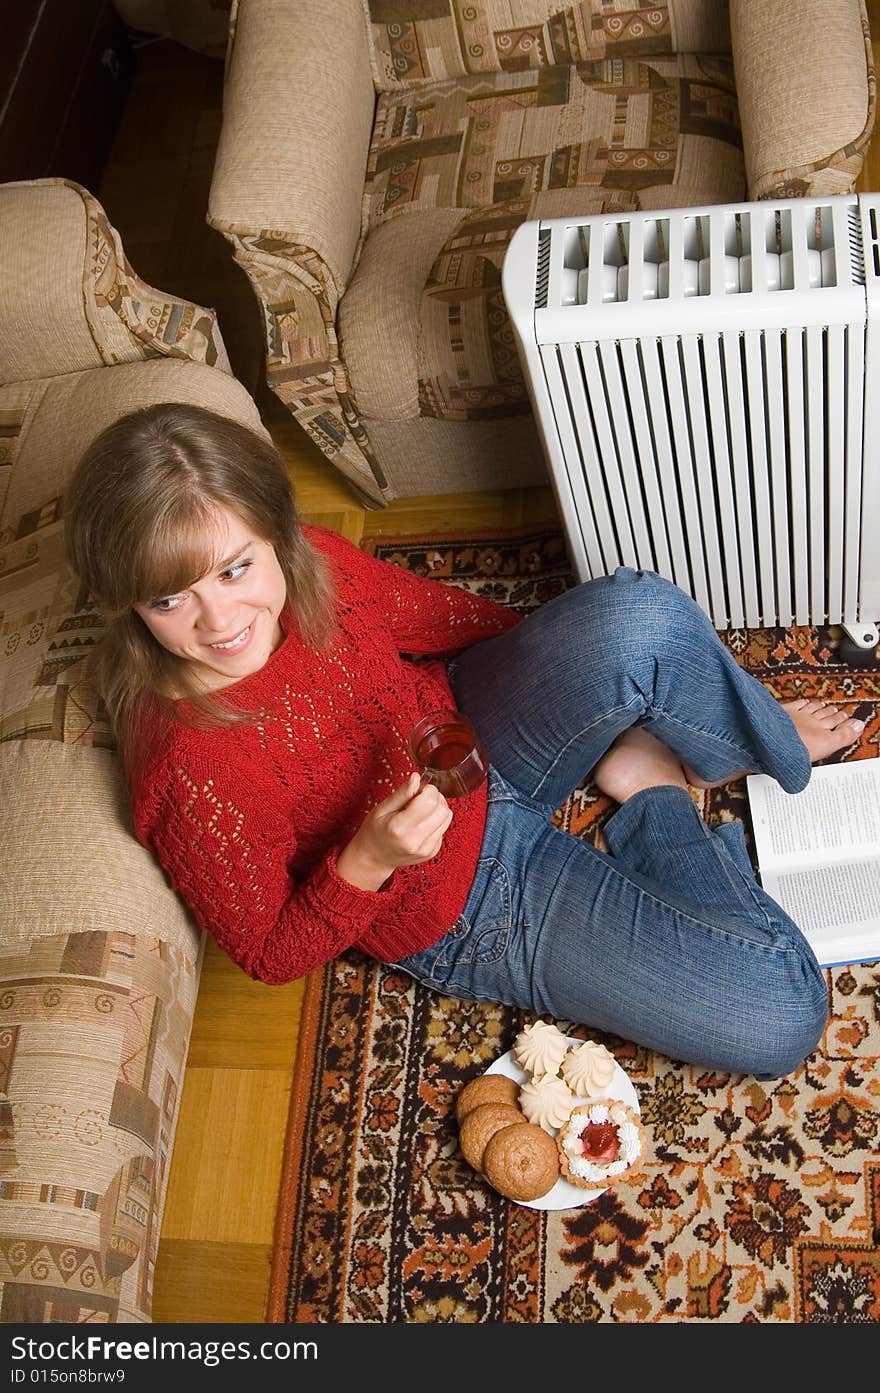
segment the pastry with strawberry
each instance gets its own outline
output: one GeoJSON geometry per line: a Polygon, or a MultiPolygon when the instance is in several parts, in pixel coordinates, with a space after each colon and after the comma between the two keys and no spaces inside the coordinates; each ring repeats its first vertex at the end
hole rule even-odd
{"type": "Polygon", "coordinates": [[[590,1189],[608,1187],[639,1162],[645,1151],[645,1137],[638,1113],[620,1100],[606,1099],[575,1108],[558,1132],[556,1139],[562,1173],[573,1185],[590,1189]]]}

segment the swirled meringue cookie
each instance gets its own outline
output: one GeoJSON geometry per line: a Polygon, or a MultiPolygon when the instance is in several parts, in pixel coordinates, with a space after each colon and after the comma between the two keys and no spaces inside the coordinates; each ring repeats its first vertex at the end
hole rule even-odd
{"type": "Polygon", "coordinates": [[[513,1045],[513,1058],[520,1068],[535,1077],[547,1074],[556,1075],[568,1048],[567,1039],[555,1025],[538,1020],[518,1034],[513,1045]]]}
{"type": "Polygon", "coordinates": [[[544,1075],[521,1086],[519,1094],[519,1106],[529,1122],[536,1124],[546,1130],[557,1128],[570,1117],[574,1101],[574,1096],[565,1081],[558,1076],[544,1075]]]}
{"type": "Polygon", "coordinates": [[[617,1067],[613,1055],[598,1041],[586,1040],[569,1051],[562,1064],[562,1076],[575,1094],[585,1098],[602,1096],[613,1078],[617,1067]]]}

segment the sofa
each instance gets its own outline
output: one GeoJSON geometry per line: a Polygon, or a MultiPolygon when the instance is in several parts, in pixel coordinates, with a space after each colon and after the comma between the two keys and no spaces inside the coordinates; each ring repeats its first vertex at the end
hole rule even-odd
{"type": "Polygon", "coordinates": [[[120,762],[103,711],[83,669],[103,622],[63,560],[62,497],[66,481],[84,447],[106,425],[133,408],[164,400],[199,402],[263,432],[256,405],[231,373],[213,312],[151,288],[136,278],[102,207],[83,187],[61,178],[0,185],[0,651],[0,804],[3,810],[3,873],[0,886],[0,1314],[2,1322],[143,1322],[151,1320],[152,1282],[204,940],[150,854],[133,838],[120,762]]]}
{"type": "Polygon", "coordinates": [[[233,0],[221,128],[207,221],[227,237],[258,298],[264,325],[269,387],[370,506],[396,497],[542,484],[548,479],[501,290],[501,267],[510,236],[524,219],[850,192],[855,185],[875,120],[875,76],[864,0],[812,0],[764,5],[752,0],[588,0],[564,6],[555,0],[260,0],[233,0]]]}

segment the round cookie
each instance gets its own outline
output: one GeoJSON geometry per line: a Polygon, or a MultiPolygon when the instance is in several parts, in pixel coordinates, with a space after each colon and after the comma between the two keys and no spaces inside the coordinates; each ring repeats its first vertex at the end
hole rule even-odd
{"type": "Polygon", "coordinates": [[[470,1165],[476,1170],[482,1172],[483,1168],[483,1157],[488,1141],[498,1130],[525,1120],[519,1109],[504,1103],[485,1103],[474,1109],[465,1117],[459,1132],[459,1141],[461,1152],[470,1165]]]}
{"type": "Polygon", "coordinates": [[[469,1112],[481,1104],[492,1103],[505,1103],[518,1106],[519,1085],[512,1079],[502,1074],[484,1074],[474,1079],[463,1088],[456,1103],[456,1119],[460,1125],[469,1112]]]}
{"type": "Polygon", "coordinates": [[[486,1146],[483,1159],[483,1169],[489,1183],[504,1196],[513,1200],[526,1201],[541,1198],[549,1192],[559,1177],[559,1160],[555,1140],[537,1124],[523,1122],[505,1127],[492,1136],[486,1146]]]}

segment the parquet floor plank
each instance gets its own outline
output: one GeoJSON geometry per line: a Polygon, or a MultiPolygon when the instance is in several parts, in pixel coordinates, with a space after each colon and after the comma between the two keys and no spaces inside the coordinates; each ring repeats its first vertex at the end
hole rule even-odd
{"type": "MultiPolygon", "coordinates": [[[[212,1067],[188,1065],[174,1147],[161,1241],[168,1239],[197,1240],[202,1242],[272,1244],[281,1164],[281,1151],[289,1104],[292,1058],[286,1067],[228,1067],[228,1058],[223,1054],[212,1067]]],[[[246,1018],[255,1033],[262,1029],[262,1013],[254,1007],[246,1018]]],[[[191,1319],[189,1312],[180,1314],[182,1319],[191,1319]]]]}
{"type": "Polygon", "coordinates": [[[264,1319],[272,1253],[271,1244],[205,1242],[162,1238],[156,1270],[153,1310],[154,1320],[159,1323],[201,1322],[208,1323],[261,1323],[264,1319]]]}
{"type": "Polygon", "coordinates": [[[304,988],[303,979],[281,986],[264,984],[251,978],[209,938],[206,946],[199,991],[198,1009],[194,1018],[188,1057],[188,1068],[289,1070],[295,1052],[304,988]]]}

